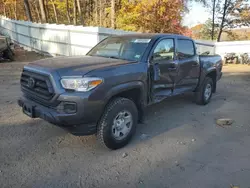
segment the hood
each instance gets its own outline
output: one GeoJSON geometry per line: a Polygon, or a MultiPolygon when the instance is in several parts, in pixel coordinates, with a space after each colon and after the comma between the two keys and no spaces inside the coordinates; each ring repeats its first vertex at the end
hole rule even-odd
{"type": "Polygon", "coordinates": [[[74,56],[70,57],[58,57],[39,60],[29,64],[28,66],[35,68],[41,69],[44,71],[51,72],[55,71],[61,76],[82,76],[93,70],[114,66],[132,63],[131,61],[101,57],[87,56],[74,56]]]}

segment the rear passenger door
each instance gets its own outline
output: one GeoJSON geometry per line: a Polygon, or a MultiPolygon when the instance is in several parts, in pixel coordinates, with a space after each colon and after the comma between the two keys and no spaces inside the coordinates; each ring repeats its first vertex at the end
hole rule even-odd
{"type": "Polygon", "coordinates": [[[174,93],[175,94],[177,94],[182,93],[187,91],[191,91],[195,89],[198,83],[199,79],[200,71],[199,57],[200,56],[196,55],[196,51],[195,46],[193,41],[188,39],[178,39],[177,37],[177,56],[179,67],[177,76],[175,80],[174,93]]]}

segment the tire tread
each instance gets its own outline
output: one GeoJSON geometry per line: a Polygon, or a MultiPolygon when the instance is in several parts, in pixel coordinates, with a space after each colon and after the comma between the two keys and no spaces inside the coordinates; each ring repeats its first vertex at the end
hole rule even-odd
{"type": "Polygon", "coordinates": [[[100,143],[102,146],[107,147],[110,149],[118,149],[115,147],[110,147],[105,143],[104,136],[104,130],[107,125],[108,127],[107,121],[108,115],[113,109],[114,108],[118,105],[123,105],[123,104],[128,102],[134,105],[135,109],[136,107],[134,103],[134,102],[129,99],[120,97],[119,97],[110,101],[107,106],[98,124],[97,129],[97,139],[100,143]]]}
{"type": "Polygon", "coordinates": [[[203,83],[198,90],[198,91],[195,92],[195,100],[196,104],[201,105],[206,105],[208,102],[209,104],[209,102],[211,98],[207,101],[204,101],[204,95],[203,97],[204,93],[204,88],[207,82],[211,82],[212,84],[212,88],[213,86],[213,82],[211,78],[210,77],[206,77],[203,82],[203,83]]]}

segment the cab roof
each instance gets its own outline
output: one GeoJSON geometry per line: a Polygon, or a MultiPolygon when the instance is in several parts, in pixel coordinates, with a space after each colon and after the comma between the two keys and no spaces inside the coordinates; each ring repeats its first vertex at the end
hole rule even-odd
{"type": "Polygon", "coordinates": [[[134,33],[136,34],[131,34],[115,35],[123,38],[145,38],[156,39],[164,37],[171,37],[183,39],[192,39],[190,38],[182,35],[174,34],[168,34],[152,33],[134,33]]]}

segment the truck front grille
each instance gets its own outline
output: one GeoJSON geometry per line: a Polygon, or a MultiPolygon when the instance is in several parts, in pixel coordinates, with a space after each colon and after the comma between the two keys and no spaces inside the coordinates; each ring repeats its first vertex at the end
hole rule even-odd
{"type": "Polygon", "coordinates": [[[48,76],[37,73],[32,72],[25,70],[22,72],[21,79],[21,87],[23,92],[30,98],[37,100],[41,99],[47,102],[54,96],[54,92],[53,87],[48,76]]]}

